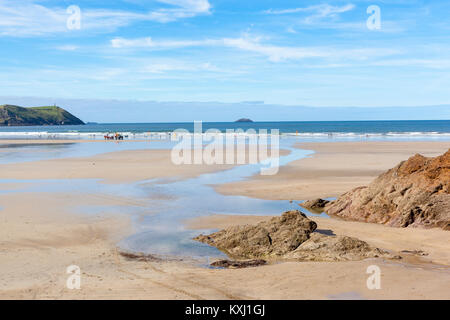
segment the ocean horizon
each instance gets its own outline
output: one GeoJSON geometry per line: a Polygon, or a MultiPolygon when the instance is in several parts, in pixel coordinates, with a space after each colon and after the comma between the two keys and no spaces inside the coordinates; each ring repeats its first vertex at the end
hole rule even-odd
{"type": "MultiPolygon", "coordinates": [[[[394,120],[390,121],[296,121],[232,122],[202,122],[202,132],[212,129],[216,129],[223,133],[229,130],[236,130],[241,129],[245,131],[253,128],[257,133],[261,130],[278,130],[283,135],[316,136],[405,136],[446,136],[450,134],[450,120],[394,120]]],[[[128,138],[138,138],[151,135],[168,133],[182,128],[190,132],[194,132],[194,122],[156,123],[89,123],[85,125],[51,126],[20,126],[0,127],[0,139],[11,138],[96,138],[102,138],[105,133],[118,132],[128,135],[128,138]]]]}

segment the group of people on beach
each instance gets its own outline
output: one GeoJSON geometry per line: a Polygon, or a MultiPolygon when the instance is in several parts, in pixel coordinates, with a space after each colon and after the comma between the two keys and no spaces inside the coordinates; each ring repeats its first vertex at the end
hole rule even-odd
{"type": "Polygon", "coordinates": [[[124,140],[124,136],[116,132],[117,133],[111,134],[106,134],[104,137],[105,140],[124,140]]]}

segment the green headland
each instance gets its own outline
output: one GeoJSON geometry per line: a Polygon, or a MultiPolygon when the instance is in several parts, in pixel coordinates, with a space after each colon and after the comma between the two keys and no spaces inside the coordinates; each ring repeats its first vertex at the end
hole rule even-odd
{"type": "Polygon", "coordinates": [[[54,125],[84,125],[84,122],[64,109],[57,106],[29,107],[23,107],[12,105],[0,105],[0,126],[31,126],[54,125]]]}

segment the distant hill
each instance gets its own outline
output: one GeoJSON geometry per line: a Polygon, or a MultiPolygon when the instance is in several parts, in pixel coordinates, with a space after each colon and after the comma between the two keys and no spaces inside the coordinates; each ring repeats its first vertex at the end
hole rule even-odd
{"type": "Polygon", "coordinates": [[[11,105],[0,105],[0,126],[29,126],[52,125],[84,125],[84,122],[62,108],[55,106],[33,107],[28,108],[11,105]]]}
{"type": "Polygon", "coordinates": [[[234,122],[254,122],[250,119],[246,118],[242,118],[242,119],[237,120],[234,122]]]}

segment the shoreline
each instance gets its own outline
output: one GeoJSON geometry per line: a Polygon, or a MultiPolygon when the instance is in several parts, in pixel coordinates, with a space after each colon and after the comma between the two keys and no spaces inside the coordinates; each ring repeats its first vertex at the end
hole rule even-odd
{"type": "Polygon", "coordinates": [[[85,143],[94,143],[92,142],[98,143],[102,142],[107,143],[115,143],[138,142],[145,142],[160,141],[164,141],[157,139],[138,139],[116,140],[92,139],[0,139],[0,145],[34,145],[34,144],[38,145],[43,144],[41,145],[50,144],[62,144],[85,143]]]}

